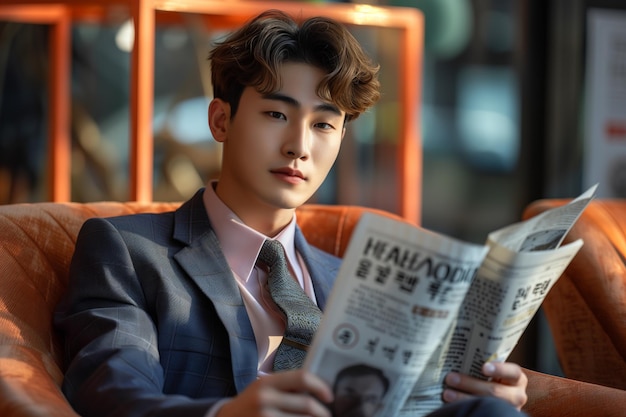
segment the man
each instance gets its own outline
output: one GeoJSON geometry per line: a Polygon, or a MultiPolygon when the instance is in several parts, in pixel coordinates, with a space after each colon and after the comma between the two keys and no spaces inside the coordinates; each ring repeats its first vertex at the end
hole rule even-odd
{"type": "Polygon", "coordinates": [[[338,372],[333,383],[333,401],[331,408],[333,417],[374,417],[381,407],[383,399],[389,387],[389,380],[381,370],[364,364],[355,364],[347,367],[338,372]]]}
{"type": "MultiPolygon", "coordinates": [[[[174,212],[88,220],[80,231],[71,267],[68,293],[59,308],[54,322],[65,335],[67,362],[63,390],[81,416],[301,416],[328,417],[332,391],[319,377],[299,369],[271,373],[274,354],[285,329],[284,319],[266,291],[267,273],[254,265],[266,239],[279,241],[286,251],[290,271],[307,295],[323,309],[341,261],[307,244],[295,222],[295,209],[307,201],[322,183],[336,159],[347,123],[374,104],[379,96],[378,67],[370,62],[354,38],[340,25],[323,17],[306,20],[300,26],[283,13],[272,11],[257,17],[222,42],[210,54],[215,99],[209,105],[208,120],[214,138],[223,144],[223,166],[218,181],[210,183],[174,212]]],[[[459,398],[495,393],[519,408],[524,403],[526,380],[518,365],[495,364],[491,375],[496,382],[484,382],[460,375],[452,375],[447,396],[459,398]]]]}

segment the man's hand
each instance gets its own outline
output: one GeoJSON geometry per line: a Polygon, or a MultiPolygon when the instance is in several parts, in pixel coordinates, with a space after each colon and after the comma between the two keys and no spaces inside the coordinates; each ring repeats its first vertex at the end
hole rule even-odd
{"type": "Polygon", "coordinates": [[[508,402],[520,410],[527,400],[526,388],[528,381],[527,377],[518,364],[504,362],[500,363],[496,362],[488,362],[483,365],[482,371],[484,375],[490,378],[486,381],[482,380],[458,373],[451,373],[447,375],[445,379],[446,387],[443,394],[444,401],[448,402],[452,402],[476,396],[491,396],[500,398],[508,402]]]}
{"type": "Polygon", "coordinates": [[[332,392],[326,383],[314,374],[301,370],[293,370],[262,376],[238,395],[223,405],[217,413],[217,417],[239,417],[243,416],[250,417],[293,416],[330,417],[330,412],[324,404],[332,402],[332,392]]]}

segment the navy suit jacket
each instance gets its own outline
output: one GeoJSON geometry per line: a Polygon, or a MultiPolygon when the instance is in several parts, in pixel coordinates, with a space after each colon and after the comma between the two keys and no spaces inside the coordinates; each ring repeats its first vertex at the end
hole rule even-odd
{"type": "MultiPolygon", "coordinates": [[[[209,221],[200,192],[174,212],[155,214],[139,214],[106,219],[96,218],[86,221],[80,231],[70,269],[69,288],[55,315],[55,324],[64,337],[67,366],[63,387],[64,392],[78,413],[84,416],[202,416],[217,400],[235,395],[256,379],[258,355],[253,330],[237,285],[209,221]]],[[[339,259],[308,244],[298,228],[295,242],[311,276],[318,303],[323,309],[339,267],[339,259]]]]}

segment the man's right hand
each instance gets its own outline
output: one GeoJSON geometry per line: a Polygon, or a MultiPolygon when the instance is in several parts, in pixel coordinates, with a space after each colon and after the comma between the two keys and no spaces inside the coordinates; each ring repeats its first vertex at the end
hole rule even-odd
{"type": "Polygon", "coordinates": [[[217,417],[262,417],[283,416],[331,417],[330,411],[324,404],[332,402],[333,398],[331,389],[325,382],[312,373],[302,370],[291,370],[261,377],[249,386],[241,393],[224,404],[217,413],[217,417]]]}

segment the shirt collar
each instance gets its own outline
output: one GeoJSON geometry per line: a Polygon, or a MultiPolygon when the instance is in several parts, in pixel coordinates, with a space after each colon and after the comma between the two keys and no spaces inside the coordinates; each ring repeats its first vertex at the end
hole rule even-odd
{"type": "Polygon", "coordinates": [[[297,259],[295,247],[295,239],[296,219],[295,214],[290,222],[277,236],[271,237],[266,236],[249,227],[219,198],[215,192],[216,181],[211,181],[203,194],[203,199],[207,213],[221,246],[223,252],[230,267],[238,278],[246,283],[255,265],[258,254],[265,240],[271,238],[279,240],[285,249],[288,262],[292,265],[297,265],[297,259]]]}

